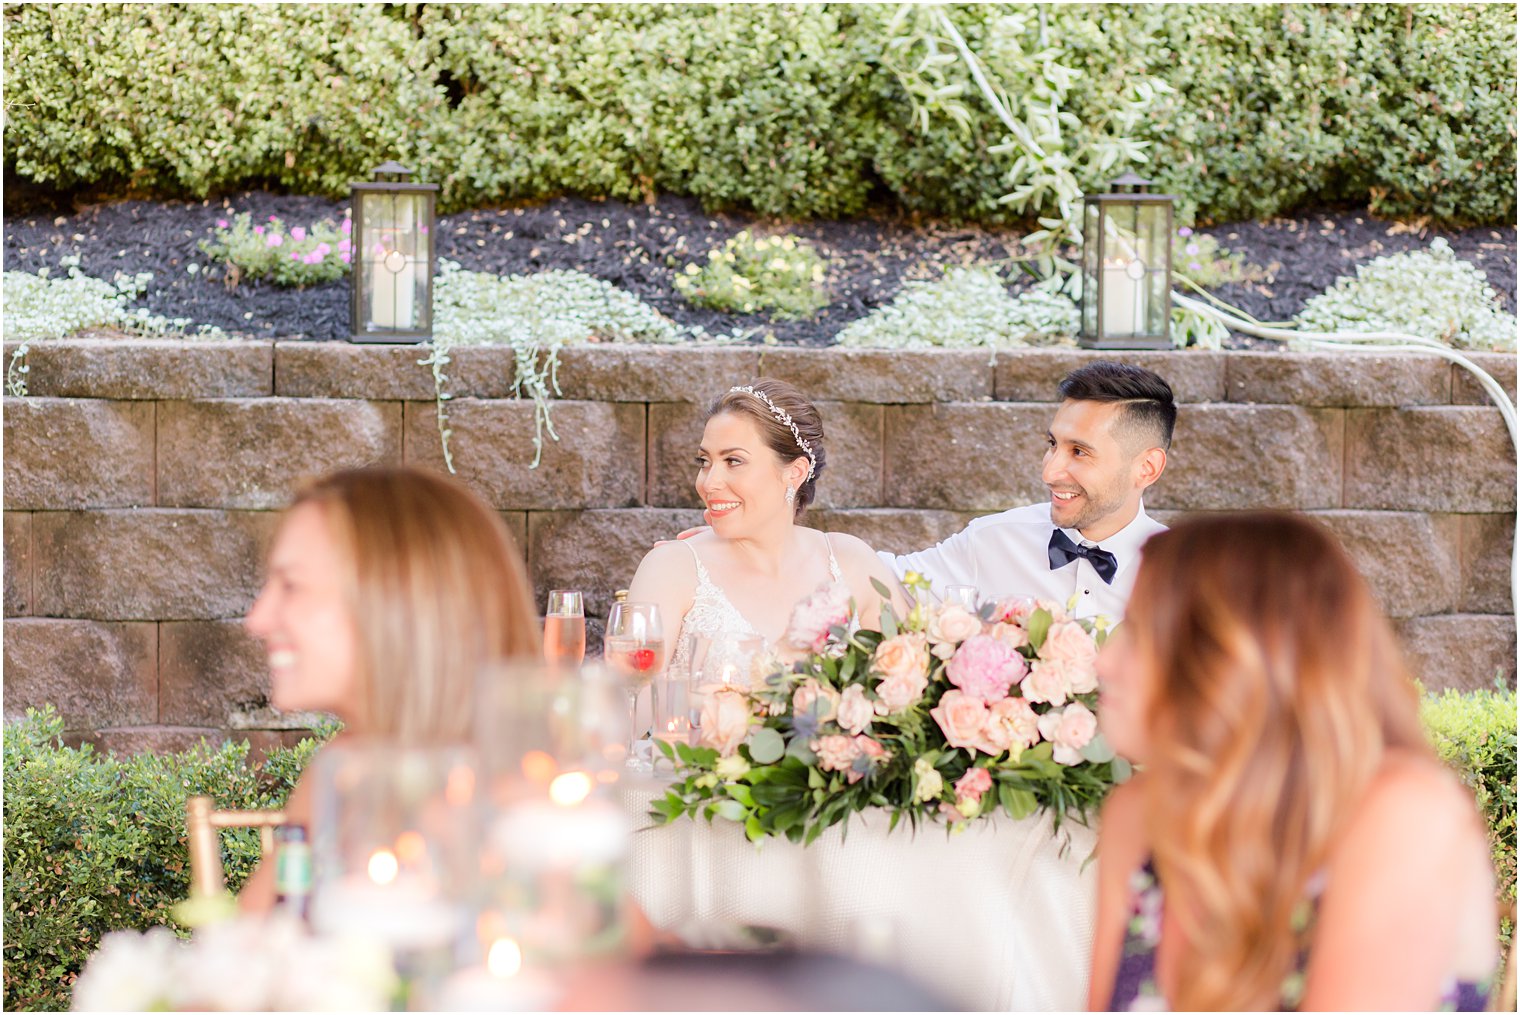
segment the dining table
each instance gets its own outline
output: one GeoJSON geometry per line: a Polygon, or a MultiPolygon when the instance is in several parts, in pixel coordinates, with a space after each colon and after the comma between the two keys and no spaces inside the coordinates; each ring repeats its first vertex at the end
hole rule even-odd
{"type": "Polygon", "coordinates": [[[1069,816],[1058,825],[1045,810],[1018,821],[998,813],[952,827],[936,822],[892,824],[889,812],[872,808],[856,813],[806,846],[777,837],[751,843],[739,823],[683,817],[669,824],[651,813],[651,803],[671,787],[668,775],[658,772],[620,779],[615,796],[635,827],[625,868],[627,889],[654,929],[696,950],[741,952],[786,946],[808,955],[844,956],[895,970],[963,1011],[1072,1010],[1084,1009],[1096,905],[1096,829],[1069,816]]]}

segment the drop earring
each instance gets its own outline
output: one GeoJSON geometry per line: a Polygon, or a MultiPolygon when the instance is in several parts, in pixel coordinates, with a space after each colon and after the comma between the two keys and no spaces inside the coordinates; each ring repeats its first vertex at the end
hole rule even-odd
{"type": "Polygon", "coordinates": [[[785,501],[788,506],[793,506],[796,495],[796,490],[794,486],[788,485],[785,494],[785,501]]]}

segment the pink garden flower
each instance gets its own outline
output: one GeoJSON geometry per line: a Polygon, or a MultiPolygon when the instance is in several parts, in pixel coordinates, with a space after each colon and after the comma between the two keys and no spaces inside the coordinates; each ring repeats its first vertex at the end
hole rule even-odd
{"type": "Polygon", "coordinates": [[[946,677],[952,685],[987,704],[991,704],[1007,696],[1010,687],[1024,676],[1028,666],[1020,654],[993,636],[977,635],[965,640],[946,666],[946,677]]]}
{"type": "Polygon", "coordinates": [[[966,771],[954,785],[955,794],[959,798],[967,798],[978,801],[992,787],[993,781],[990,773],[987,769],[979,767],[972,767],[966,771]]]}
{"type": "Polygon", "coordinates": [[[810,745],[818,757],[820,768],[825,771],[845,772],[851,770],[855,759],[862,753],[855,737],[843,735],[829,735],[819,738],[810,745]]]}
{"type": "Polygon", "coordinates": [[[268,234],[266,238],[266,246],[271,248],[279,246],[283,244],[283,237],[278,232],[268,234]]]}
{"type": "Polygon", "coordinates": [[[794,608],[785,637],[786,642],[798,649],[815,653],[821,651],[829,636],[830,628],[848,623],[851,610],[848,586],[832,582],[823,586],[794,608]]]}
{"type": "Polygon", "coordinates": [[[982,732],[983,751],[990,754],[997,754],[1014,748],[1027,749],[1041,740],[1038,722],[1039,717],[1025,698],[1010,696],[992,705],[982,732]]]}
{"type": "Polygon", "coordinates": [[[256,235],[262,235],[265,231],[265,227],[261,225],[253,227],[253,233],[256,235]]]}
{"type": "Polygon", "coordinates": [[[224,219],[217,219],[216,224],[217,228],[221,228],[223,229],[228,228],[229,224],[228,220],[224,219]]]}
{"type": "Polygon", "coordinates": [[[293,241],[300,242],[306,238],[306,231],[303,227],[297,226],[290,229],[290,234],[293,241]]]}
{"type": "Polygon", "coordinates": [[[346,236],[351,234],[352,224],[350,217],[345,216],[345,217],[340,225],[340,231],[346,236]]]}

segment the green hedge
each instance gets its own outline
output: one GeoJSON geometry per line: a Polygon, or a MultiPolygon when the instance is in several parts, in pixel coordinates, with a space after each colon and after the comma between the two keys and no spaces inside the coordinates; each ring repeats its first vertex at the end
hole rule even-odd
{"type": "MultiPolygon", "coordinates": [[[[105,932],[170,923],[168,909],[188,893],[187,851],[184,839],[184,799],[199,792],[214,796],[221,806],[244,808],[278,807],[327,731],[293,749],[276,751],[259,767],[246,763],[247,743],[175,754],[117,759],[62,745],[63,721],[50,709],[4,727],[4,1008],[61,1010],[67,1007],[71,982],[105,932]]],[[[1471,786],[1488,822],[1503,898],[1514,901],[1516,865],[1516,698],[1513,690],[1433,695],[1424,700],[1421,716],[1439,753],[1471,786]]],[[[223,854],[229,885],[235,890],[245,879],[257,854],[257,832],[246,829],[223,832],[223,854]]]]}
{"type": "MultiPolygon", "coordinates": [[[[321,738],[308,739],[296,748],[273,751],[261,766],[247,763],[247,742],[160,756],[148,754],[120,759],[96,754],[88,744],[78,749],[62,746],[63,720],[50,708],[5,726],[3,739],[4,803],[4,1010],[67,1010],[71,983],[103,936],[110,931],[170,924],[169,907],[187,897],[189,882],[184,812],[187,795],[207,794],[225,808],[279,808],[321,738]]],[[[251,828],[222,833],[223,857],[229,888],[240,888],[258,857],[258,833],[251,828]]]]}
{"type": "MultiPolygon", "coordinates": [[[[1031,179],[1028,166],[1010,173],[1012,157],[987,152],[1007,134],[941,37],[935,60],[890,5],[226,5],[12,4],[5,9],[6,172],[61,189],[95,186],[146,194],[198,196],[253,184],[336,196],[378,161],[396,156],[440,184],[446,210],[569,192],[629,198],[665,191],[784,216],[851,216],[882,196],[927,213],[997,222],[1022,217],[998,199],[1031,179]],[[946,115],[913,116],[927,95],[930,106],[961,105],[965,123],[946,115]]],[[[1114,134],[1120,101],[1138,81],[1163,81],[1130,139],[1150,144],[1148,172],[1212,220],[1266,216],[1315,200],[1368,200],[1381,215],[1429,214],[1445,222],[1512,222],[1515,209],[1515,5],[1002,5],[952,6],[952,18],[1018,113],[1051,78],[1065,78],[1058,147],[1085,188],[1119,172],[1090,156],[1094,142],[1114,134]]]]}

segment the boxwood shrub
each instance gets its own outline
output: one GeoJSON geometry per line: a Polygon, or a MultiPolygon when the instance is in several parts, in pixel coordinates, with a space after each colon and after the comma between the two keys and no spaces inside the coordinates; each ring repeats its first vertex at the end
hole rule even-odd
{"type": "MultiPolygon", "coordinates": [[[[1021,217],[999,199],[1027,180],[988,148],[1007,134],[943,39],[929,74],[967,115],[916,117],[903,61],[887,57],[905,42],[896,5],[578,4],[526,5],[148,5],[11,4],[5,11],[5,172],[50,187],[173,197],[262,185],[334,196],[384,158],[399,158],[441,185],[445,210],[567,193],[629,198],[661,191],[695,195],[708,204],[790,216],[849,216],[881,197],[926,213],[998,222],[1021,217]]],[[[1261,217],[1317,201],[1366,201],[1381,215],[1428,215],[1445,223],[1512,222],[1515,209],[1515,9],[1513,4],[985,5],[947,8],[969,46],[1019,109],[1033,52],[1050,53],[1049,72],[1065,79],[1060,144],[1091,188],[1124,167],[1089,165],[1081,156],[1111,125],[1126,82],[1160,81],[1134,139],[1149,145],[1146,171],[1207,220],[1261,217]]],[[[911,48],[910,69],[927,51],[911,48]]]]}

